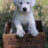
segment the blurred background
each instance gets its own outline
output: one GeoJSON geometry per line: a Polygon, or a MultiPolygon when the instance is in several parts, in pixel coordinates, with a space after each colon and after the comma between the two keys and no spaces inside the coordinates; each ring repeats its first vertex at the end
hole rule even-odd
{"type": "MultiPolygon", "coordinates": [[[[13,13],[16,7],[15,6],[13,2],[13,0],[0,0],[0,48],[4,48],[1,46],[3,46],[2,42],[2,38],[4,30],[4,26],[7,21],[11,21],[12,19],[13,13]]],[[[45,26],[46,34],[47,36],[45,37],[46,39],[46,44],[45,48],[48,48],[48,4],[48,0],[36,0],[37,2],[37,3],[33,8],[34,16],[36,20],[42,20],[42,21],[45,26]]]]}

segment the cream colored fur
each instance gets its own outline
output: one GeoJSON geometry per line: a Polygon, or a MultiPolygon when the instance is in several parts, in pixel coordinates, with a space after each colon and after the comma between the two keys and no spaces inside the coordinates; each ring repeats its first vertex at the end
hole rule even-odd
{"type": "Polygon", "coordinates": [[[36,37],[39,33],[37,29],[36,28],[35,20],[33,14],[32,7],[35,5],[36,1],[34,0],[14,0],[14,2],[17,7],[17,8],[14,13],[12,20],[13,25],[14,23],[15,28],[17,28],[17,30],[16,35],[20,37],[24,37],[25,33],[25,32],[21,24],[25,24],[24,25],[28,23],[29,23],[28,27],[30,32],[29,32],[32,36],[36,37]],[[24,7],[26,7],[27,11],[25,13],[23,10],[24,7]],[[21,5],[18,3],[22,2],[24,4],[21,5]],[[29,2],[29,4],[25,4],[28,2],[29,2]]]}

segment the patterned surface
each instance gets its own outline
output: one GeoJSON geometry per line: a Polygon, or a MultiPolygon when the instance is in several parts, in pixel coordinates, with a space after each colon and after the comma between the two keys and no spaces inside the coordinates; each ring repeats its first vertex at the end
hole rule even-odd
{"type": "Polygon", "coordinates": [[[32,37],[31,35],[27,34],[22,38],[17,37],[15,34],[5,34],[3,38],[3,44],[4,46],[2,47],[7,48],[45,48],[45,33],[44,32],[40,32],[40,34],[36,37],[32,37]]]}

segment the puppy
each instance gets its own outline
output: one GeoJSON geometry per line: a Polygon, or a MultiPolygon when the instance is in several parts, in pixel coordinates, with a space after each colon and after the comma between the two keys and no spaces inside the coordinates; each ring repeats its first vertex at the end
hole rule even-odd
{"type": "Polygon", "coordinates": [[[17,7],[13,15],[12,21],[12,25],[13,23],[16,29],[17,29],[16,34],[16,35],[20,37],[24,37],[25,33],[24,28],[23,30],[22,24],[25,25],[28,23],[28,26],[29,32],[32,36],[36,37],[39,33],[37,29],[36,28],[35,20],[33,14],[32,8],[36,3],[36,1],[34,0],[14,0],[14,2],[17,7]]]}

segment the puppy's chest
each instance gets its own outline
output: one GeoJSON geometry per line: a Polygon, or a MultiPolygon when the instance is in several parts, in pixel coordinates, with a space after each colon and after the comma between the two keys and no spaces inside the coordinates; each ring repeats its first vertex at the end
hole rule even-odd
{"type": "Polygon", "coordinates": [[[22,24],[26,25],[28,22],[28,18],[26,17],[21,17],[21,19],[20,19],[22,24]]]}

